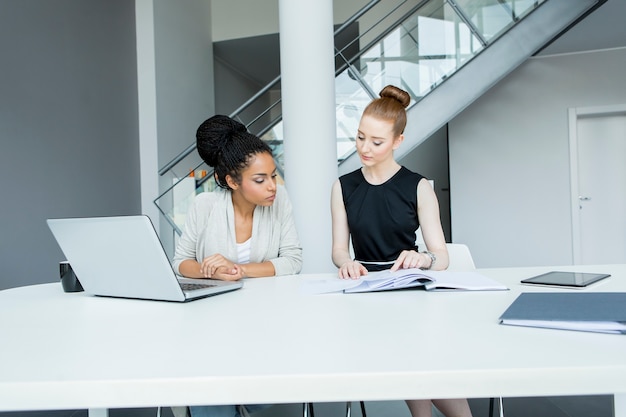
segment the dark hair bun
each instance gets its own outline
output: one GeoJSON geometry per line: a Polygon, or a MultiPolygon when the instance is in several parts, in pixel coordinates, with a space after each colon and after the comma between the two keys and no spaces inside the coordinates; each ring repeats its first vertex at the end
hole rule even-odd
{"type": "Polygon", "coordinates": [[[396,100],[406,109],[410,103],[411,98],[409,94],[405,91],[395,86],[391,85],[387,85],[387,86],[383,88],[379,94],[381,98],[391,98],[396,100]]]}
{"type": "Polygon", "coordinates": [[[198,128],[196,134],[196,142],[198,151],[207,164],[212,167],[216,166],[224,150],[235,135],[242,132],[247,132],[245,125],[224,115],[215,115],[202,123],[198,128]]]}

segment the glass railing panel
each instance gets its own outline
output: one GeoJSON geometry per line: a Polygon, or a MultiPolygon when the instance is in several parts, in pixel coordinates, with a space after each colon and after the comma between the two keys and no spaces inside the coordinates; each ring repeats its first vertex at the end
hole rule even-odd
{"type": "MultiPolygon", "coordinates": [[[[187,198],[181,196],[181,192],[173,193],[168,191],[181,184],[180,189],[186,189],[190,182],[189,178],[199,178],[203,170],[208,172],[207,168],[201,168],[203,162],[194,147],[194,151],[187,155],[163,175],[159,179],[159,188],[165,192],[154,202],[162,212],[168,212],[176,204],[183,204],[178,202],[187,198]],[[199,177],[194,177],[196,173],[199,177]]],[[[167,222],[172,223],[169,218],[167,222]]]]}
{"type": "Polygon", "coordinates": [[[417,101],[483,49],[483,45],[446,1],[442,0],[433,0],[426,4],[363,54],[360,64],[365,81],[377,92],[388,84],[394,84],[407,90],[417,101]]]}
{"type": "Polygon", "coordinates": [[[265,141],[269,144],[272,150],[278,173],[282,176],[284,171],[284,149],[283,145],[284,141],[283,132],[283,124],[282,119],[274,124],[271,128],[261,135],[260,138],[265,141]]]}
{"type": "Polygon", "coordinates": [[[496,37],[510,26],[514,24],[516,19],[514,14],[508,5],[506,1],[498,0],[457,0],[457,3],[464,12],[467,17],[477,29],[483,38],[487,42],[496,37]]]}
{"type": "MultiPolygon", "coordinates": [[[[185,176],[176,180],[168,190],[155,200],[155,203],[167,221],[175,231],[175,236],[181,235],[187,214],[196,196],[201,193],[214,191],[218,187],[213,175],[212,168],[203,163],[185,176]]],[[[284,178],[282,174],[282,169],[277,169],[277,183],[284,184],[284,178]]]]}
{"type": "Polygon", "coordinates": [[[279,82],[275,87],[267,91],[258,97],[253,104],[239,111],[234,117],[245,125],[246,125],[249,131],[268,143],[273,153],[277,163],[277,168],[281,173],[284,166],[282,157],[283,153],[282,114],[282,106],[280,84],[279,82]]]}
{"type": "Polygon", "coordinates": [[[537,1],[533,0],[456,0],[456,2],[466,16],[477,29],[485,41],[489,42],[496,38],[507,30],[512,26],[520,19],[546,0],[537,1]]]}
{"type": "Polygon", "coordinates": [[[155,203],[167,220],[177,233],[180,233],[184,224],[186,214],[197,194],[204,191],[212,191],[215,187],[215,183],[212,177],[212,169],[202,162],[201,164],[184,176],[179,178],[172,178],[172,182],[166,192],[156,199],[155,203]]]}
{"type": "Polygon", "coordinates": [[[502,0],[501,2],[509,11],[514,17],[516,21],[531,11],[537,6],[541,3],[545,2],[545,0],[539,0],[541,1],[533,0],[502,0]]]}
{"type": "Polygon", "coordinates": [[[278,82],[270,88],[257,94],[247,105],[235,110],[232,116],[248,127],[248,130],[258,135],[265,127],[270,125],[280,118],[282,110],[280,103],[281,93],[281,83],[278,82]]]}
{"type": "Polygon", "coordinates": [[[382,0],[358,20],[359,32],[359,43],[362,48],[365,46],[377,41],[383,35],[388,31],[390,27],[395,27],[402,18],[411,12],[418,2],[414,0],[382,0]]]}
{"type": "Polygon", "coordinates": [[[355,147],[354,143],[359,121],[362,113],[365,107],[372,99],[372,95],[358,82],[350,71],[350,69],[346,69],[339,74],[336,78],[335,84],[336,104],[336,119],[337,127],[336,131],[337,141],[337,160],[341,161],[354,152],[355,147]]]}

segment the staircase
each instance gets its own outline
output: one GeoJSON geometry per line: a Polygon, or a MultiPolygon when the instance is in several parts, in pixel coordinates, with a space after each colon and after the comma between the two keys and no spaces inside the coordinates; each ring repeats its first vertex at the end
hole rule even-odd
{"type": "MultiPolygon", "coordinates": [[[[404,143],[395,153],[396,159],[401,159],[519,65],[607,0],[375,0],[370,2],[336,30],[336,78],[337,156],[340,175],[359,168],[360,162],[354,151],[354,138],[362,110],[386,84],[395,84],[412,94],[412,103],[407,112],[408,122],[404,143]],[[347,38],[348,33],[357,35],[347,38]]],[[[180,234],[187,207],[198,191],[210,191],[214,186],[210,169],[198,158],[194,142],[159,171],[166,189],[154,202],[176,234],[180,234]]],[[[273,150],[280,174],[283,165],[280,78],[279,76],[230,115],[269,143],[273,150]]]]}

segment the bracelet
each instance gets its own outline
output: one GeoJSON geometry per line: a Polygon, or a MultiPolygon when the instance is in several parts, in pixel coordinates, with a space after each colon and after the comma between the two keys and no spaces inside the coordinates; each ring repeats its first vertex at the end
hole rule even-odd
{"type": "Polygon", "coordinates": [[[432,268],[436,261],[436,257],[435,254],[429,251],[424,251],[420,253],[422,253],[426,255],[431,258],[431,264],[427,267],[428,268],[424,267],[420,269],[427,270],[428,270],[432,268]]]}

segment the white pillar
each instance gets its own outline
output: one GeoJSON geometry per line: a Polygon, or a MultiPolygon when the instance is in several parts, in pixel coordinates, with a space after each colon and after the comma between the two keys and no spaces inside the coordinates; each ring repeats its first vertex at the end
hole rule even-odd
{"type": "Polygon", "coordinates": [[[330,189],[338,173],[336,143],[334,53],[333,24],[333,0],[279,0],[282,109],[284,142],[285,181],[293,206],[296,225],[303,248],[303,273],[330,272],[336,270],[331,261],[330,189]]]}
{"type": "Polygon", "coordinates": [[[153,201],[159,193],[158,159],[156,101],[155,41],[154,36],[154,9],[153,0],[136,0],[135,4],[136,14],[136,36],[137,58],[139,134],[140,162],[141,206],[142,213],[150,217],[157,231],[159,231],[159,213],[153,201]]]}

